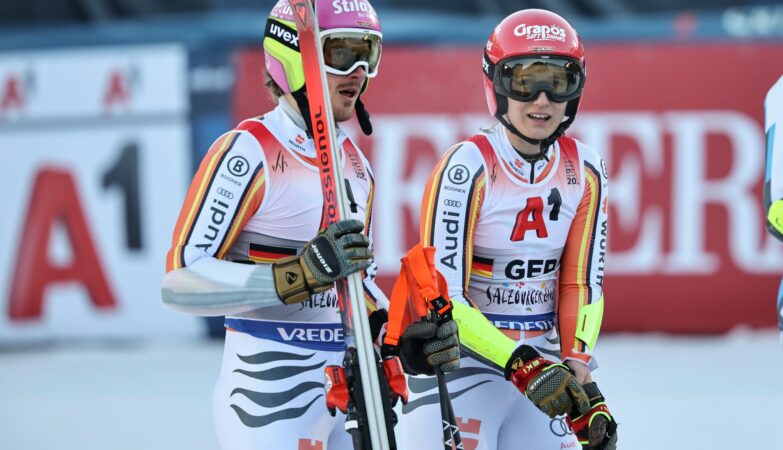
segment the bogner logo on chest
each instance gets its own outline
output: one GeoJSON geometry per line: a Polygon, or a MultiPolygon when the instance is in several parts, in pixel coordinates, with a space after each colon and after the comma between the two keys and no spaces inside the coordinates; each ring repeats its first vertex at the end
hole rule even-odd
{"type": "MultiPolygon", "coordinates": [[[[537,238],[545,238],[549,236],[544,217],[544,202],[542,197],[537,196],[528,198],[524,208],[517,214],[515,222],[510,238],[511,241],[517,241],[524,240],[528,231],[535,231],[537,238]]],[[[549,221],[557,221],[559,217],[562,200],[561,194],[557,187],[551,189],[547,199],[547,206],[551,207],[548,217],[549,221]]]]}

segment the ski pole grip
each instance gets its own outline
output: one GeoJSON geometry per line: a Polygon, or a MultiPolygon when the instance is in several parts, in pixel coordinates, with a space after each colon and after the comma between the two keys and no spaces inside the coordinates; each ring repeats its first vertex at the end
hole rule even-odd
{"type": "Polygon", "coordinates": [[[452,306],[451,302],[446,299],[442,297],[437,297],[430,301],[428,305],[430,309],[431,313],[437,324],[440,324],[452,320],[452,306]]]}

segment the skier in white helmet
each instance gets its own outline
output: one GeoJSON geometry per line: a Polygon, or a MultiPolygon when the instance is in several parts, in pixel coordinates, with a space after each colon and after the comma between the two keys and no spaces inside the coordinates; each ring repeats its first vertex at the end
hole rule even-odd
{"type": "MultiPolygon", "coordinates": [[[[337,137],[350,205],[350,216],[326,228],[323,211],[323,201],[309,116],[303,67],[293,15],[287,0],[279,0],[269,15],[264,38],[266,85],[278,106],[260,117],[245,120],[214,142],[194,177],[177,222],[168,256],[162,292],[164,302],[175,309],[198,315],[226,316],[225,348],[221,372],[213,394],[213,410],[218,439],[223,450],[351,449],[350,436],[344,431],[342,415],[333,418],[334,408],[344,408],[347,392],[327,391],[328,404],[324,402],[324,367],[341,364],[345,349],[334,281],[360,271],[373,334],[378,335],[386,319],[387,299],[374,283],[376,269],[372,255],[372,227],[373,175],[367,160],[352,140],[338,127],[337,137]]],[[[354,0],[346,6],[345,2],[316,2],[329,90],[335,122],[350,120],[355,111],[363,132],[371,133],[369,118],[360,99],[380,65],[382,32],[378,18],[368,0],[354,0]]],[[[393,360],[384,362],[393,401],[407,395],[403,377],[393,360]]]]}

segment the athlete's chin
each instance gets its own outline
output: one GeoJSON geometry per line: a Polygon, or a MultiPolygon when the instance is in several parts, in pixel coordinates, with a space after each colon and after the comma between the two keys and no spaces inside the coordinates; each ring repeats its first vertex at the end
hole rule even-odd
{"type": "Polygon", "coordinates": [[[333,110],[333,114],[335,122],[343,122],[352,119],[354,108],[352,103],[350,106],[341,105],[334,108],[333,110]]]}
{"type": "Polygon", "coordinates": [[[521,127],[520,132],[526,136],[532,139],[541,140],[546,139],[554,133],[555,129],[554,127],[545,127],[538,125],[533,126],[527,126],[521,127]]]}

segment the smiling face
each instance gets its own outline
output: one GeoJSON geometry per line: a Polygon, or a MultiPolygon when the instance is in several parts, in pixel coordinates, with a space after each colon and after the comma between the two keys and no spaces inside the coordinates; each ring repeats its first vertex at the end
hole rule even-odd
{"type": "Polygon", "coordinates": [[[363,67],[359,67],[348,75],[344,76],[327,73],[327,80],[332,106],[333,114],[335,122],[341,122],[349,120],[353,115],[356,102],[359,97],[363,84],[367,78],[366,73],[363,67]]]}
{"type": "MultiPolygon", "coordinates": [[[[543,91],[533,100],[528,102],[518,101],[508,97],[508,108],[507,119],[521,134],[535,140],[543,140],[552,135],[564,118],[567,102],[551,102],[543,91]]],[[[509,138],[516,149],[525,154],[536,155],[539,151],[538,147],[527,142],[507,131],[509,138]]]]}

